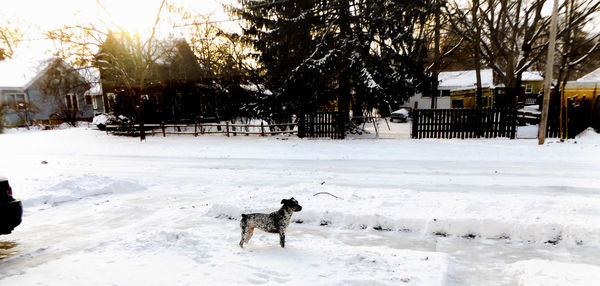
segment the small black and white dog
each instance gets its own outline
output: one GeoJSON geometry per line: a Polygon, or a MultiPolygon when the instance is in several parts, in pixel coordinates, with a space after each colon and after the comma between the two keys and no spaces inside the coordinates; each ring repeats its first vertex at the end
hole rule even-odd
{"type": "Polygon", "coordinates": [[[284,205],[279,210],[268,214],[258,213],[246,214],[242,214],[242,217],[240,225],[242,230],[241,235],[241,239],[239,244],[243,249],[243,244],[249,241],[253,234],[254,228],[257,228],[270,233],[278,233],[280,237],[280,244],[282,248],[285,247],[285,231],[290,222],[293,212],[297,212],[302,210],[302,207],[299,205],[297,200],[292,197],[291,199],[283,199],[280,203],[284,205]]]}

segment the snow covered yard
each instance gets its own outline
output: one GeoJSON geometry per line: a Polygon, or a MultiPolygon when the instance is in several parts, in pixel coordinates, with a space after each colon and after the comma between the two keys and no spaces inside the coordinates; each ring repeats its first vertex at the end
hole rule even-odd
{"type": "MultiPolygon", "coordinates": [[[[76,128],[61,130],[0,134],[0,174],[9,178],[16,197],[25,203],[24,222],[10,235],[0,237],[0,276],[0,285],[237,285],[241,284],[346,285],[594,285],[600,278],[600,136],[589,133],[579,140],[538,146],[536,140],[318,140],[304,140],[292,137],[256,137],[192,136],[150,137],[143,143],[134,138],[108,136],[96,130],[76,128]],[[238,248],[240,213],[275,211],[282,199],[294,196],[304,208],[293,216],[285,249],[279,247],[277,235],[257,232],[244,249],[238,248]]],[[[391,129],[401,130],[408,125],[396,123],[391,129]]]]}

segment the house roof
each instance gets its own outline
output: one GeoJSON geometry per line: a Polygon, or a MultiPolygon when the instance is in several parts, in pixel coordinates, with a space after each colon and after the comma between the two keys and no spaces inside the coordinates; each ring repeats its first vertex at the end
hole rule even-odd
{"type": "MultiPolygon", "coordinates": [[[[453,90],[476,86],[476,70],[468,70],[466,71],[440,72],[438,76],[439,83],[438,88],[441,89],[449,89],[453,90]]],[[[493,73],[491,69],[484,69],[480,71],[481,77],[482,86],[489,87],[493,87],[493,73]]]]}
{"type": "Polygon", "coordinates": [[[598,68],[590,73],[578,79],[577,82],[600,82],[600,68],[598,68]]]}
{"type": "Polygon", "coordinates": [[[544,79],[542,72],[538,71],[525,71],[527,72],[523,72],[522,75],[521,80],[524,81],[543,81],[544,79]]]}

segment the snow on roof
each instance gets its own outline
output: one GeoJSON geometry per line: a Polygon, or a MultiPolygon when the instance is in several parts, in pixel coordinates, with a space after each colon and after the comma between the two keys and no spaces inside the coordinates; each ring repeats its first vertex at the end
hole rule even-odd
{"type": "Polygon", "coordinates": [[[538,71],[525,71],[527,72],[523,72],[522,75],[521,80],[524,81],[543,81],[544,79],[542,72],[538,71]]]}
{"type": "MultiPolygon", "coordinates": [[[[476,85],[476,70],[468,70],[466,71],[442,72],[441,71],[438,77],[440,89],[454,89],[458,88],[471,87],[476,85]]],[[[481,71],[481,76],[482,86],[493,86],[493,73],[491,69],[485,69],[481,71]]]]}
{"type": "Polygon", "coordinates": [[[76,68],[81,76],[89,83],[91,87],[86,93],[86,94],[91,95],[97,95],[102,94],[102,86],[100,80],[100,70],[94,67],[78,67],[76,68]]]}
{"type": "Polygon", "coordinates": [[[598,68],[590,73],[578,79],[577,82],[600,82],[600,68],[598,68]]]}

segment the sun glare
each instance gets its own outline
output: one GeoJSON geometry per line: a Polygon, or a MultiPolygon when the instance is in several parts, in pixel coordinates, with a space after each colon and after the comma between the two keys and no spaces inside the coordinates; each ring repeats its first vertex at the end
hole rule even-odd
{"type": "Polygon", "coordinates": [[[109,25],[109,27],[123,30],[131,34],[135,34],[138,33],[142,35],[148,33],[153,26],[160,6],[160,1],[117,1],[111,0],[101,2],[104,8],[104,12],[107,18],[103,21],[109,20],[105,24],[109,25]]]}

